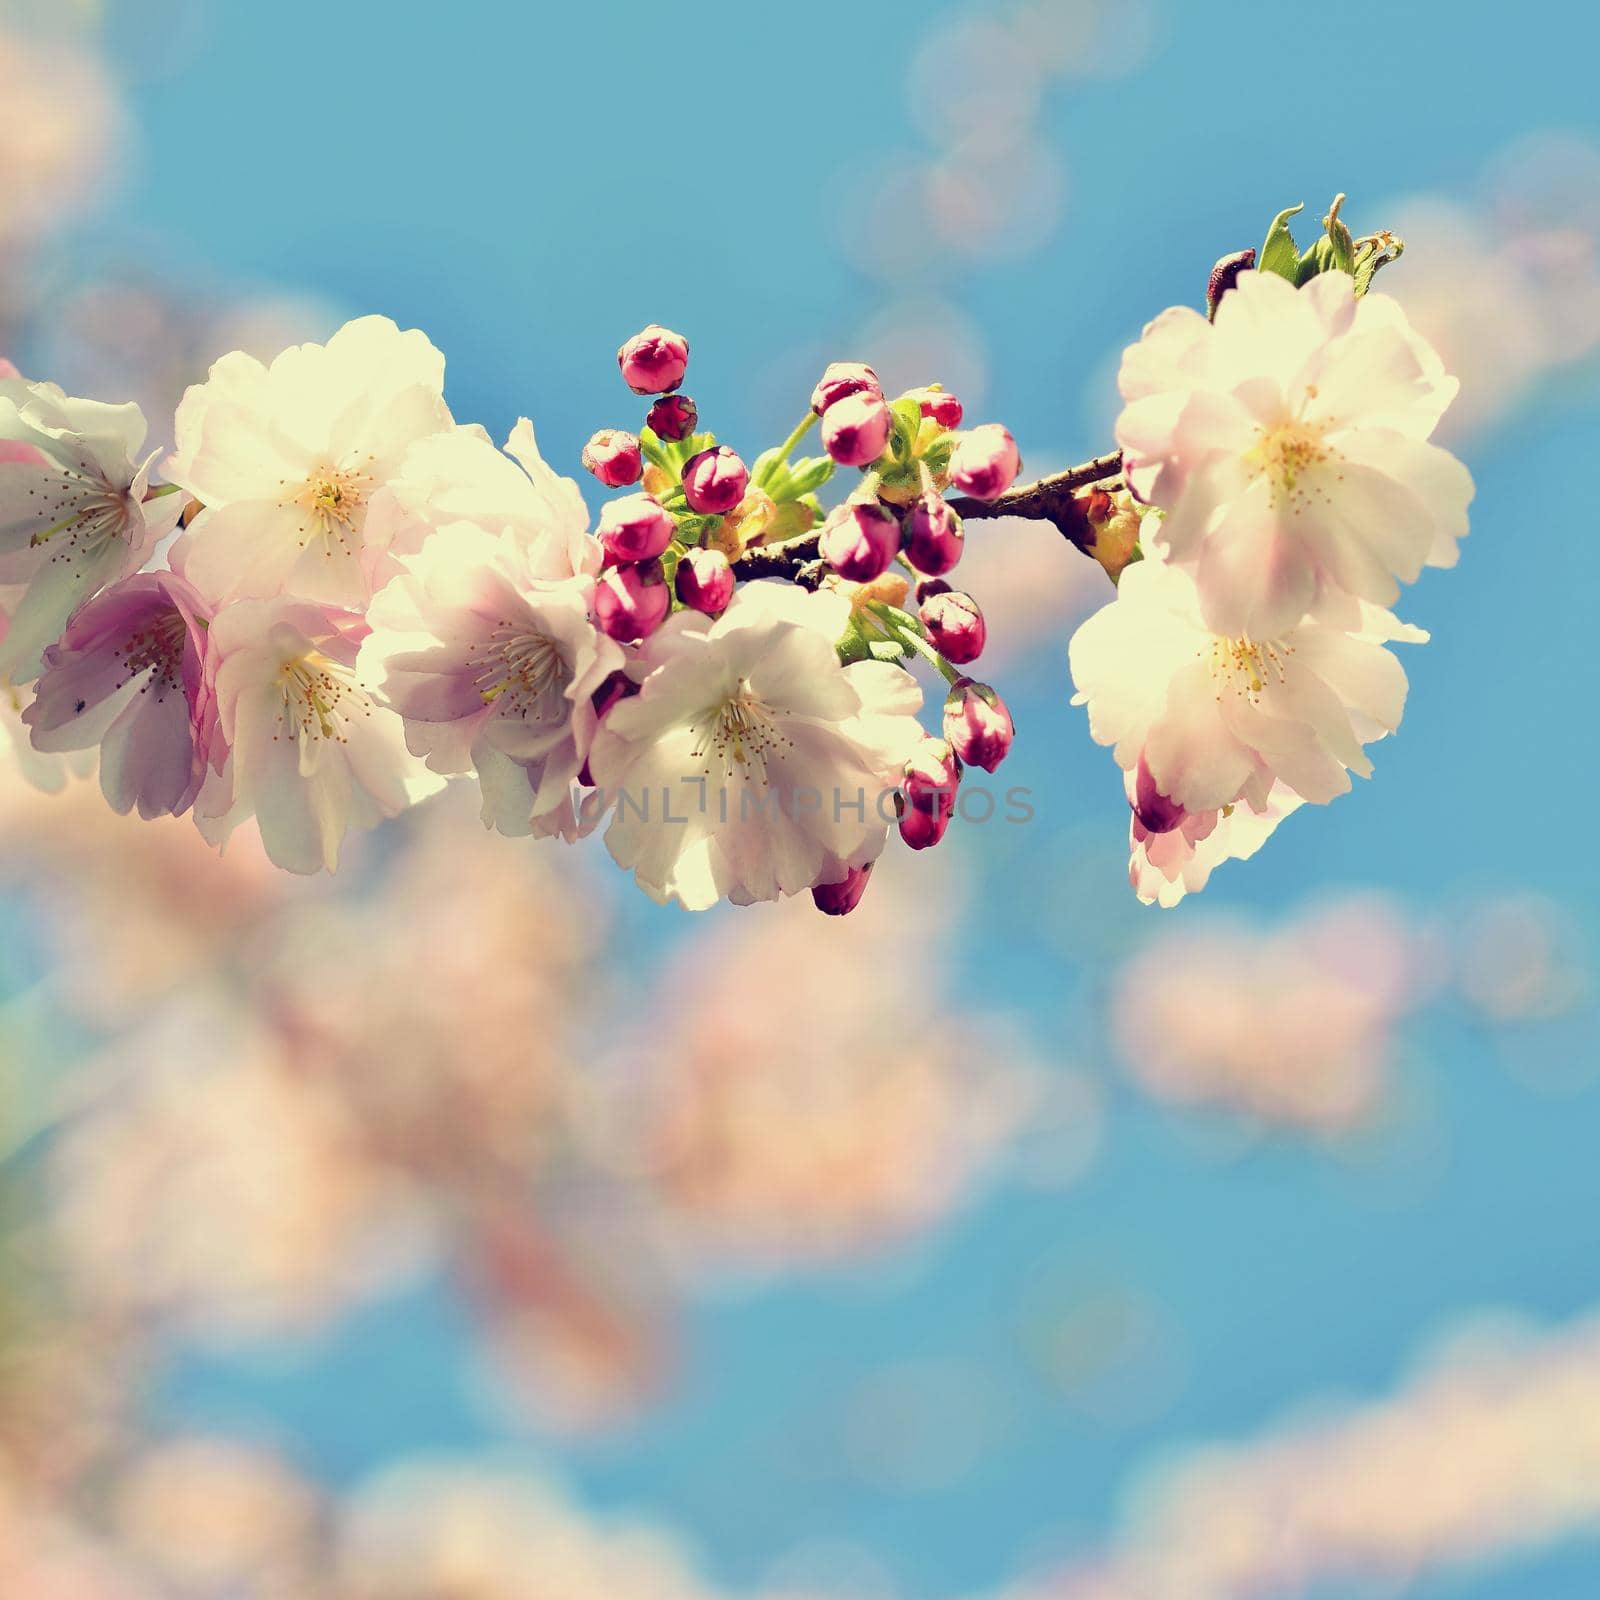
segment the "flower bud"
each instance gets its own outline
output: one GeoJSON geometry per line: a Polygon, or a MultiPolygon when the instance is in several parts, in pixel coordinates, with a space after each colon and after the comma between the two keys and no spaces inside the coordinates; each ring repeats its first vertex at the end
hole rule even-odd
{"type": "Polygon", "coordinates": [[[812,893],[814,902],[819,910],[828,915],[841,916],[854,910],[864,894],[872,868],[868,866],[850,868],[844,878],[835,884],[813,886],[812,893]]]}
{"type": "Polygon", "coordinates": [[[951,481],[962,492],[982,500],[995,500],[1010,487],[1021,469],[1021,461],[1013,436],[1001,424],[984,424],[962,435],[952,455],[949,468],[951,481]]]}
{"type": "Polygon", "coordinates": [[[671,597],[659,558],[646,562],[625,564],[606,569],[597,580],[594,605],[596,622],[602,631],[621,643],[648,637],[662,624],[670,609],[671,597]]]}
{"type": "Polygon", "coordinates": [[[730,603],[735,587],[735,575],[727,556],[718,550],[706,548],[690,548],[680,560],[675,572],[675,588],[678,599],[688,608],[713,616],[719,615],[730,603]]]}
{"type": "Polygon", "coordinates": [[[918,400],[923,417],[931,419],[941,428],[947,430],[959,428],[964,416],[964,409],[958,397],[935,385],[912,391],[910,397],[918,400]]]}
{"type": "Polygon", "coordinates": [[[961,519],[941,496],[930,493],[921,496],[912,506],[904,522],[904,547],[907,558],[918,571],[936,577],[950,571],[960,561],[964,537],[961,519]]]}
{"type": "Polygon", "coordinates": [[[596,432],[584,446],[581,457],[583,466],[603,484],[611,488],[623,488],[638,482],[643,474],[643,463],[639,438],[623,430],[603,429],[596,432]]]}
{"type": "Polygon", "coordinates": [[[986,645],[986,625],[978,604],[971,595],[953,590],[930,597],[920,608],[920,616],[930,642],[945,659],[955,665],[964,665],[976,660],[986,645]]]}
{"type": "Polygon", "coordinates": [[[659,556],[671,542],[676,532],[676,522],[670,513],[650,494],[636,493],[607,503],[601,510],[598,525],[598,535],[613,562],[645,561],[659,556]]]}
{"type": "Polygon", "coordinates": [[[680,394],[669,394],[657,399],[652,405],[647,415],[646,425],[663,441],[678,442],[693,434],[698,424],[698,411],[694,399],[680,394]]]}
{"type": "Polygon", "coordinates": [[[943,809],[926,810],[901,803],[898,826],[901,837],[908,847],[914,850],[926,849],[938,844],[948,830],[952,813],[943,809]]]}
{"type": "Polygon", "coordinates": [[[828,366],[813,392],[811,403],[814,412],[820,416],[838,401],[851,395],[864,392],[883,398],[882,388],[877,375],[871,367],[861,363],[847,362],[835,362],[828,366]]]}
{"type": "Polygon", "coordinates": [[[904,767],[901,792],[907,807],[923,811],[948,814],[954,810],[960,777],[960,765],[948,740],[926,737],[919,745],[904,767]]]}
{"type": "Polygon", "coordinates": [[[694,456],[684,465],[683,486],[686,500],[691,510],[704,515],[723,515],[733,510],[744,498],[749,479],[748,470],[740,457],[728,447],[717,445],[694,456]]]}
{"type": "Polygon", "coordinates": [[[1128,784],[1130,804],[1138,822],[1148,834],[1166,834],[1180,826],[1187,814],[1184,808],[1160,792],[1147,764],[1145,757],[1141,754],[1132,782],[1128,784]]]}
{"type": "Polygon", "coordinates": [[[1003,701],[991,687],[963,677],[952,686],[945,702],[943,714],[943,732],[962,762],[992,773],[1009,752],[1014,734],[1013,722],[1003,701]]]}
{"type": "Polygon", "coordinates": [[[916,586],[915,596],[919,607],[935,596],[952,592],[952,586],[940,578],[923,578],[916,586]]]}
{"type": "Polygon", "coordinates": [[[682,336],[659,325],[652,324],[625,342],[618,350],[617,359],[624,381],[637,394],[660,394],[675,390],[684,378],[689,352],[688,343],[682,336]]]}
{"type": "Polygon", "coordinates": [[[851,500],[837,507],[827,518],[819,537],[819,553],[832,569],[842,577],[852,582],[869,583],[888,569],[900,547],[900,527],[894,516],[874,501],[851,500]]]}
{"type": "Polygon", "coordinates": [[[1207,291],[1208,315],[1214,319],[1219,304],[1224,295],[1235,287],[1238,277],[1243,271],[1253,269],[1256,262],[1256,250],[1252,247],[1225,256],[1217,261],[1210,274],[1207,291]]]}
{"type": "Polygon", "coordinates": [[[839,465],[861,467],[877,460],[883,453],[893,428],[893,416],[886,402],[877,394],[862,392],[847,396],[831,405],[822,418],[822,443],[828,455],[839,465]]]}
{"type": "MultiPolygon", "coordinates": [[[[598,720],[602,720],[614,705],[639,693],[640,685],[630,677],[626,671],[620,669],[609,674],[590,698],[598,720]]],[[[577,777],[578,783],[585,787],[593,787],[593,779],[588,760],[586,755],[577,777]]]]}

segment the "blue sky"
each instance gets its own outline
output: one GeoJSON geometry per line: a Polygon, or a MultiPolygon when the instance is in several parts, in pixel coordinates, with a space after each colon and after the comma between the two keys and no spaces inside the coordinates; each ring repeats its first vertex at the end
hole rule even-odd
{"type": "MultiPolygon", "coordinates": [[[[1386,1391],[1430,1335],[1466,1309],[1505,1304],[1557,1320],[1600,1303],[1600,1097],[1538,1098],[1513,1084],[1469,1021],[1446,1006],[1407,1026],[1403,1073],[1434,1110],[1424,1153],[1402,1145],[1365,1168],[1270,1140],[1224,1164],[1123,1088],[1104,1156],[1086,1184],[1057,1195],[1003,1188],[915,1249],[885,1288],[877,1271],[808,1275],[696,1308],[687,1379],[665,1407],[625,1434],[578,1446],[493,1431],[461,1381],[435,1379],[465,1334],[442,1295],[375,1310],[332,1346],[247,1362],[195,1361],[171,1394],[185,1414],[288,1430],[331,1477],[349,1478],[400,1446],[503,1444],[556,1464],[590,1504],[652,1509],[690,1532],[717,1578],[748,1585],[793,1544],[823,1535],[869,1546],[920,1600],[999,1583],[1027,1557],[1106,1533],[1124,1477],[1160,1444],[1259,1430],[1308,1393],[1386,1391]],[[838,1397],[880,1367],[911,1357],[997,1371],[1012,1421],[1001,1444],[949,1492],[912,1495],[863,1488],[837,1462],[838,1397]],[[1105,1279],[1162,1306],[1180,1332],[1182,1380],[1158,1417],[1105,1426],[1076,1412],[1017,1359],[1020,1326],[1039,1287],[1105,1279]]],[[[454,410],[502,432],[525,411],[553,460],[572,462],[593,427],[628,420],[610,356],[623,335],[655,319],[691,334],[702,415],[749,452],[786,430],[805,402],[769,381],[800,353],[837,349],[890,299],[839,247],[838,183],[874,155],[920,144],[906,112],[902,62],[925,20],[985,7],[856,3],[527,6],[464,0],[442,9],[312,0],[206,8],[127,1],[112,18],[140,129],[126,184],[82,254],[151,249],[177,275],[306,292],[423,326],[448,354],[454,410]]],[[[1131,76],[1055,87],[1040,126],[1068,173],[1062,224],[1048,247],[1011,264],[953,263],[935,277],[989,345],[988,405],[1038,458],[1075,459],[1104,448],[1089,383],[1160,306],[1197,297],[1215,256],[1258,239],[1272,211],[1347,190],[1359,231],[1383,200],[1425,190],[1461,195],[1518,135],[1553,127],[1600,135],[1591,71],[1600,23],[1571,4],[1165,4],[1146,64],[1131,76]]],[[[1257,862],[1224,870],[1206,902],[1272,916],[1331,888],[1378,884],[1436,915],[1488,888],[1531,887],[1555,894],[1599,938],[1600,864],[1585,827],[1600,780],[1592,696],[1597,547],[1573,468],[1593,459],[1600,412],[1592,384],[1535,398],[1466,452],[1479,482],[1473,535],[1458,573],[1429,575],[1407,609],[1435,638],[1407,657],[1413,692],[1403,734],[1378,751],[1379,778],[1324,813],[1294,818],[1257,862]]],[[[1063,641],[1006,687],[1023,736],[1005,776],[1035,789],[1040,813],[1024,849],[994,830],[970,842],[981,890],[966,931],[964,983],[1019,1009],[1042,1050],[1100,1070],[1107,1054],[1091,1020],[1108,950],[1151,925],[1118,897],[1125,818],[1114,773],[1068,703],[1063,641]]],[[[1468,1600],[1593,1595],[1600,1553],[1576,1547],[1437,1588],[1468,1600]]],[[[628,938],[671,941],[681,917],[631,905],[628,938]]],[[[1404,262],[1385,285],[1404,298],[1404,262]]]]}

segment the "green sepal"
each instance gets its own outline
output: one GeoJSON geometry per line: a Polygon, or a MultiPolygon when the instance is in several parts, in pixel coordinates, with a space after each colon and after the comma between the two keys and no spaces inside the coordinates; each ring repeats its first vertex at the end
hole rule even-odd
{"type": "Polygon", "coordinates": [[[836,465],[827,455],[818,457],[804,458],[794,463],[789,472],[789,481],[786,487],[785,499],[804,499],[809,496],[814,497],[817,490],[832,478],[836,465]]]}
{"type": "Polygon", "coordinates": [[[1272,222],[1257,261],[1257,271],[1275,273],[1292,283],[1297,283],[1301,257],[1289,226],[1289,220],[1305,208],[1303,202],[1279,213],[1272,222]]]}

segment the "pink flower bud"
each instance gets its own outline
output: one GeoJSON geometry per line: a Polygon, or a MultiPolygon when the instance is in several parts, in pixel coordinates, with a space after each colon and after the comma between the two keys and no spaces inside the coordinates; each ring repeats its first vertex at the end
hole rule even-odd
{"type": "Polygon", "coordinates": [[[669,394],[658,399],[651,405],[645,424],[663,441],[678,442],[693,434],[698,424],[698,411],[694,399],[680,394],[669,394]]]}
{"type": "Polygon", "coordinates": [[[832,404],[824,414],[822,424],[822,442],[829,456],[838,464],[844,466],[866,466],[883,454],[893,427],[893,415],[881,395],[864,391],[846,396],[832,404]]]}
{"type": "Polygon", "coordinates": [[[835,884],[813,886],[812,893],[814,902],[819,910],[828,915],[841,916],[854,910],[864,894],[872,868],[868,865],[849,869],[845,877],[835,884]]]}
{"type": "MultiPolygon", "coordinates": [[[[639,693],[640,685],[630,677],[626,671],[620,669],[609,674],[590,698],[598,720],[602,720],[614,705],[639,693]]],[[[593,787],[593,781],[587,755],[578,774],[578,783],[586,787],[593,787]]]]}
{"type": "Polygon", "coordinates": [[[935,421],[938,426],[947,430],[959,428],[964,416],[964,407],[956,396],[936,387],[929,387],[911,392],[918,401],[922,415],[935,421]]]}
{"type": "Polygon", "coordinates": [[[954,810],[960,777],[960,764],[947,740],[927,737],[919,745],[904,767],[901,793],[907,806],[917,810],[947,814],[954,810]]]}
{"type": "Polygon", "coordinates": [[[598,534],[611,559],[616,562],[646,561],[658,556],[667,548],[676,532],[676,521],[652,495],[638,492],[607,503],[600,512],[598,534]]]}
{"type": "Polygon", "coordinates": [[[924,578],[916,584],[915,597],[919,607],[936,595],[951,593],[952,586],[940,578],[924,578]]]}
{"type": "Polygon", "coordinates": [[[624,381],[637,394],[660,394],[675,390],[684,378],[689,352],[688,342],[680,335],[659,325],[652,324],[625,342],[618,350],[617,359],[624,381]]]}
{"type": "Polygon", "coordinates": [[[1140,825],[1150,834],[1166,834],[1179,827],[1187,815],[1186,810],[1160,792],[1142,753],[1134,777],[1130,799],[1131,807],[1140,825]]]}
{"type": "Polygon", "coordinates": [[[811,404],[814,412],[820,416],[838,401],[848,396],[864,392],[883,398],[881,385],[877,375],[871,367],[861,363],[847,362],[835,362],[828,366],[813,392],[811,404]]]}
{"type": "Polygon", "coordinates": [[[620,488],[637,483],[642,475],[643,465],[639,438],[625,430],[603,429],[596,432],[583,448],[581,459],[585,468],[607,487],[620,488]]]}
{"type": "Polygon", "coordinates": [[[1009,752],[1014,735],[1014,725],[1005,704],[991,687],[967,678],[959,678],[951,688],[944,705],[943,732],[962,762],[992,773],[1009,752]]]}
{"type": "Polygon", "coordinates": [[[661,625],[670,611],[671,597],[659,559],[644,562],[624,564],[606,569],[597,580],[594,605],[596,622],[602,631],[621,643],[649,637],[661,625]]]}
{"type": "Polygon", "coordinates": [[[723,515],[733,510],[744,499],[749,479],[748,470],[740,457],[728,447],[719,445],[693,456],[684,466],[683,485],[686,501],[694,512],[707,515],[723,515]]]}
{"type": "Polygon", "coordinates": [[[892,563],[900,545],[900,527],[895,517],[875,501],[851,500],[834,509],[825,522],[819,538],[819,554],[838,575],[852,582],[867,583],[881,576],[892,563]]]}
{"type": "Polygon", "coordinates": [[[676,567],[675,584],[677,597],[686,607],[714,616],[720,614],[730,603],[735,587],[735,575],[727,556],[721,551],[708,548],[690,548],[681,559],[676,567]]]}
{"type": "Polygon", "coordinates": [[[928,493],[921,496],[911,507],[904,524],[904,546],[906,556],[918,571],[934,577],[950,571],[960,561],[964,537],[961,519],[938,494],[928,493]]]}
{"type": "Polygon", "coordinates": [[[971,430],[961,437],[951,458],[949,471],[951,480],[960,491],[982,500],[995,500],[1011,486],[1021,469],[1021,461],[1014,439],[1008,430],[1000,424],[985,424],[971,430]]]}
{"type": "Polygon", "coordinates": [[[1256,262],[1256,250],[1252,247],[1225,256],[1217,261],[1210,274],[1207,291],[1208,314],[1214,319],[1219,304],[1224,295],[1236,286],[1238,277],[1243,271],[1253,269],[1256,262]]]}
{"type": "Polygon", "coordinates": [[[982,652],[986,642],[986,625],[978,604],[971,595],[957,590],[932,596],[921,606],[919,613],[933,647],[952,664],[963,665],[976,660],[982,652]]]}
{"type": "Polygon", "coordinates": [[[917,851],[939,844],[948,829],[952,813],[944,810],[928,810],[902,805],[898,821],[900,835],[909,848],[917,851]]]}

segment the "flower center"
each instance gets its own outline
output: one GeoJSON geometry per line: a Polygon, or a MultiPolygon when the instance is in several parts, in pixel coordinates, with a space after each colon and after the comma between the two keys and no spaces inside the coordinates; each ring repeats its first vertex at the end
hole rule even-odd
{"type": "Polygon", "coordinates": [[[141,694],[154,690],[158,701],[162,700],[168,690],[179,687],[184,652],[187,641],[187,629],[183,616],[177,610],[167,610],[154,615],[141,627],[131,634],[117,654],[123,658],[125,684],[147,671],[152,672],[149,681],[139,689],[141,694]]]}
{"type": "Polygon", "coordinates": [[[1269,680],[1283,683],[1286,673],[1285,657],[1294,654],[1294,648],[1271,641],[1253,641],[1246,637],[1230,638],[1219,636],[1212,641],[1209,657],[1210,671],[1219,684],[1217,699],[1227,689],[1254,702],[1258,701],[1269,680]]]}
{"type": "Polygon", "coordinates": [[[764,771],[768,752],[774,749],[792,745],[792,741],[780,732],[776,719],[765,703],[750,693],[747,684],[742,683],[737,691],[707,713],[705,717],[691,726],[690,731],[697,738],[690,751],[694,759],[706,761],[705,774],[711,775],[713,765],[721,768],[723,776],[732,777],[736,769],[760,762],[764,771]]]}
{"type": "Polygon", "coordinates": [[[118,489],[106,481],[66,474],[62,479],[62,493],[54,509],[65,514],[55,523],[30,537],[30,547],[50,544],[52,561],[70,561],[77,557],[94,557],[114,539],[126,539],[141,517],[139,506],[127,491],[118,489]]]}
{"type": "Polygon", "coordinates": [[[1310,486],[1302,481],[1311,469],[1336,458],[1336,454],[1323,441],[1323,427],[1300,420],[1288,420],[1270,428],[1259,428],[1257,439],[1244,458],[1254,476],[1266,476],[1278,504],[1288,503],[1297,515],[1308,500],[1310,486]]]}
{"type": "Polygon", "coordinates": [[[279,680],[284,705],[278,719],[282,727],[273,740],[285,735],[302,741],[322,739],[348,744],[350,720],[357,715],[370,715],[371,704],[357,685],[351,670],[316,651],[312,651],[281,666],[279,680]]]}
{"type": "Polygon", "coordinates": [[[315,539],[324,539],[330,548],[337,543],[346,545],[372,488],[372,481],[367,473],[352,468],[325,466],[315,470],[283,505],[301,512],[304,518],[299,527],[301,548],[315,539]]]}
{"type": "Polygon", "coordinates": [[[559,720],[565,715],[565,691],[571,675],[569,664],[553,640],[504,621],[491,634],[489,644],[477,661],[476,686],[485,705],[499,701],[502,713],[536,721],[559,720]]]}

